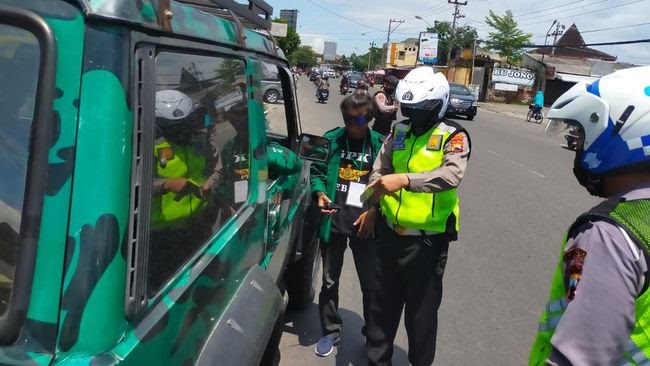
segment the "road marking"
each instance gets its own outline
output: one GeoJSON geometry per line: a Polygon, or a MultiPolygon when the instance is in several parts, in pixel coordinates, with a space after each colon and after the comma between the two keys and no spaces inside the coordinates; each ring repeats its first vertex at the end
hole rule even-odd
{"type": "Polygon", "coordinates": [[[530,169],[529,169],[524,165],[515,161],[514,160],[505,158],[504,156],[490,149],[486,150],[491,154],[499,158],[506,160],[512,164],[527,171],[532,174],[542,178],[546,178],[546,176],[534,170],[530,169]]]}

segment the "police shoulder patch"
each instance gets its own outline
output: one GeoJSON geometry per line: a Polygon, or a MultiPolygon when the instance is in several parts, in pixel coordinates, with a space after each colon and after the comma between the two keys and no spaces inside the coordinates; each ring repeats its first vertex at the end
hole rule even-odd
{"type": "Polygon", "coordinates": [[[577,288],[582,276],[582,272],[587,252],[580,248],[573,248],[564,253],[565,274],[565,278],[567,282],[567,299],[570,301],[574,299],[577,292],[577,288]]]}

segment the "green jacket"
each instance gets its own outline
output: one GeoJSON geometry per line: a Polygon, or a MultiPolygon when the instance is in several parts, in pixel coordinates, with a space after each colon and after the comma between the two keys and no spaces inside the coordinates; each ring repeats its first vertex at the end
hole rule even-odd
{"type": "MultiPolygon", "coordinates": [[[[318,192],[324,192],[331,201],[335,203],[336,188],[339,173],[340,163],[340,149],[345,143],[345,136],[346,132],[344,127],[338,127],[325,133],[324,137],[328,138],[331,142],[330,153],[332,153],[327,162],[314,162],[311,166],[311,178],[310,176],[311,191],[314,195],[318,192]]],[[[372,162],[377,157],[383,143],[384,136],[370,129],[369,130],[370,138],[371,158],[372,162]]],[[[330,238],[331,220],[331,216],[322,215],[320,221],[319,236],[323,242],[328,242],[330,238]]]]}

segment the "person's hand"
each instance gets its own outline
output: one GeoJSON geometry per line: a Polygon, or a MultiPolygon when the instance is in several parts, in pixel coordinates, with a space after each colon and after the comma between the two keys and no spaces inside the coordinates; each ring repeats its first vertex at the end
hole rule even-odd
{"type": "Polygon", "coordinates": [[[391,174],[380,177],[377,181],[367,187],[366,190],[371,189],[373,193],[370,198],[375,201],[380,199],[384,195],[392,195],[396,192],[403,188],[408,187],[409,183],[409,177],[405,174],[391,174]]]}
{"type": "Polygon", "coordinates": [[[321,209],[321,213],[328,215],[331,215],[337,212],[336,210],[328,210],[324,208],[328,203],[331,203],[331,200],[322,192],[318,192],[318,205],[321,209]]]}
{"type": "Polygon", "coordinates": [[[358,228],[357,232],[357,236],[362,239],[367,239],[375,237],[374,229],[374,225],[376,217],[376,208],[372,207],[367,211],[361,214],[358,219],[354,222],[354,226],[358,228]]]}
{"type": "Polygon", "coordinates": [[[165,181],[162,186],[164,192],[169,192],[178,193],[182,192],[185,187],[188,183],[188,180],[185,178],[170,178],[165,181]]]}
{"type": "Polygon", "coordinates": [[[203,183],[200,188],[203,194],[203,195],[207,195],[212,188],[210,184],[206,182],[207,183],[203,183]]]}

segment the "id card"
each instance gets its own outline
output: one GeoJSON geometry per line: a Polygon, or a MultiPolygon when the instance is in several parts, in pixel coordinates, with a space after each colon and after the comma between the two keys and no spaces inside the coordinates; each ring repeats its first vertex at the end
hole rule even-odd
{"type": "Polygon", "coordinates": [[[234,184],[234,203],[238,203],[245,202],[247,198],[248,188],[248,182],[247,180],[244,180],[240,181],[236,181],[234,184]]]}
{"type": "Polygon", "coordinates": [[[365,189],[366,185],[354,182],[350,182],[347,196],[346,205],[362,208],[363,204],[361,196],[365,189]]]}

